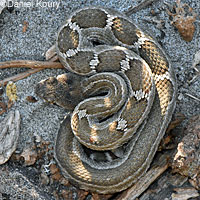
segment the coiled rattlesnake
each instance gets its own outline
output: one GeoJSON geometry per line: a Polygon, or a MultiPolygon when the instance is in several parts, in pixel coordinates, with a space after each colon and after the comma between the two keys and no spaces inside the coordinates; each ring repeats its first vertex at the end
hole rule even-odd
{"type": "Polygon", "coordinates": [[[154,39],[121,13],[108,9],[96,7],[89,7],[77,11],[73,13],[59,31],[56,45],[59,58],[61,62],[70,72],[56,78],[50,78],[39,83],[36,88],[36,94],[50,102],[54,102],[63,107],[73,110],[72,115],[65,118],[61,125],[56,139],[55,150],[55,157],[65,176],[69,178],[73,183],[84,189],[101,193],[112,193],[122,191],[136,182],[147,170],[169,123],[175,106],[175,99],[176,85],[173,71],[170,63],[164,51],[154,39]]]}

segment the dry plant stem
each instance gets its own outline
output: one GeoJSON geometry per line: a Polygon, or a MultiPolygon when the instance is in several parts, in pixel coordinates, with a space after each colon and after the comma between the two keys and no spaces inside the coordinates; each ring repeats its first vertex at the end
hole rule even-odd
{"type": "Polygon", "coordinates": [[[200,102],[200,99],[188,93],[186,93],[184,94],[200,102]]]}
{"type": "Polygon", "coordinates": [[[198,74],[197,74],[188,82],[190,83],[194,82],[199,76],[200,78],[200,73],[198,74]]]}
{"type": "Polygon", "coordinates": [[[29,76],[46,68],[51,68],[62,69],[64,68],[61,64],[60,62],[53,62],[53,59],[54,61],[56,57],[54,57],[50,60],[52,61],[40,61],[22,60],[8,61],[4,62],[0,62],[0,69],[7,68],[32,68],[32,69],[22,73],[15,75],[11,77],[9,77],[3,80],[0,80],[0,86],[5,85],[10,81],[17,81],[25,78],[29,76]]]}
{"type": "Polygon", "coordinates": [[[168,152],[160,156],[149,170],[150,171],[147,171],[145,175],[138,180],[135,185],[134,185],[130,188],[126,190],[122,193],[117,200],[130,200],[135,199],[140,195],[166,170],[169,166],[169,159],[171,155],[171,153],[168,153],[168,152]]]}
{"type": "Polygon", "coordinates": [[[134,7],[129,9],[129,10],[124,13],[128,16],[132,15],[132,14],[137,12],[142,9],[143,9],[149,5],[159,0],[145,0],[139,4],[138,5],[134,7]]]}
{"type": "Polygon", "coordinates": [[[61,63],[60,62],[44,61],[40,61],[24,60],[16,60],[12,61],[0,62],[0,69],[9,68],[30,68],[34,69],[43,68],[41,69],[47,68],[51,68],[62,69],[63,67],[61,63]]]}
{"type": "Polygon", "coordinates": [[[36,69],[32,69],[22,73],[15,75],[11,77],[9,77],[5,79],[0,81],[0,86],[6,85],[9,81],[15,81],[13,82],[20,80],[29,76],[32,74],[33,74],[42,70],[43,70],[43,68],[40,68],[36,69]]]}

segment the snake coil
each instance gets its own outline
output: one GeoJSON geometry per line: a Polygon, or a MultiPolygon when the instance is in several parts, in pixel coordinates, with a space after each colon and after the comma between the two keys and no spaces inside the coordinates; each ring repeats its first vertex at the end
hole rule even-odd
{"type": "MultiPolygon", "coordinates": [[[[148,34],[140,28],[128,18],[119,12],[108,9],[96,7],[87,7],[79,10],[73,13],[59,30],[56,45],[58,55],[61,62],[79,83],[75,89],[79,91],[76,97],[81,99],[74,108],[71,116],[67,116],[61,124],[59,131],[56,138],[55,149],[55,156],[58,163],[62,170],[63,174],[82,189],[93,191],[104,194],[118,192],[127,188],[136,182],[147,170],[150,164],[168,125],[175,107],[175,100],[176,84],[173,70],[169,61],[165,53],[158,43],[148,34]],[[104,155],[103,161],[98,157],[104,155]],[[93,157],[97,154],[97,158],[93,157]]],[[[57,90],[57,94],[61,100],[54,101],[63,107],[65,99],[57,90]]]]}

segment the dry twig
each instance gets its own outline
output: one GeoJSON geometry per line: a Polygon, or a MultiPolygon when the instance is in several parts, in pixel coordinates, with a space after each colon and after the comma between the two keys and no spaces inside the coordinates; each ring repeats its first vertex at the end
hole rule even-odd
{"type": "Polygon", "coordinates": [[[42,68],[37,68],[39,69],[32,69],[22,73],[15,75],[11,77],[9,77],[5,79],[0,81],[0,86],[5,85],[10,81],[15,81],[13,82],[20,80],[29,76],[32,74],[33,74],[42,70],[42,68]]]}
{"type": "Polygon", "coordinates": [[[142,9],[143,9],[149,5],[159,0],[145,0],[136,6],[132,8],[129,8],[127,12],[126,10],[125,14],[128,16],[132,15],[132,14],[137,12],[142,9]]]}
{"type": "Polygon", "coordinates": [[[14,60],[12,61],[0,62],[0,69],[9,68],[30,68],[34,69],[43,68],[41,69],[49,68],[53,68],[62,69],[63,67],[61,63],[60,62],[44,61],[40,61],[24,60],[14,60]]]}
{"type": "Polygon", "coordinates": [[[15,60],[17,61],[12,61],[0,62],[0,69],[7,68],[33,68],[30,70],[26,70],[28,71],[12,76],[0,81],[0,87],[1,85],[5,85],[10,81],[17,81],[27,77],[35,73],[47,68],[63,69],[64,68],[60,62],[44,61],[40,61],[22,60],[15,60]]]}
{"type": "Polygon", "coordinates": [[[188,93],[186,93],[184,94],[200,102],[200,99],[199,98],[192,95],[188,93]]]}

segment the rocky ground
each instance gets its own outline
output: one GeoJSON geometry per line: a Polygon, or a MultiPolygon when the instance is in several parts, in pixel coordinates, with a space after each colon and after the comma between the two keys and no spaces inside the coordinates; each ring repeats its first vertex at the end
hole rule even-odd
{"type": "MultiPolygon", "coordinates": [[[[179,170],[176,162],[172,166],[175,171],[174,174],[169,167],[164,174],[144,193],[139,198],[140,200],[153,199],[184,199],[182,195],[187,198],[200,199],[198,191],[200,185],[198,181],[199,171],[194,169],[198,169],[200,161],[199,153],[194,154],[190,154],[182,147],[186,145],[186,149],[192,146],[193,152],[199,152],[199,139],[200,137],[198,120],[192,116],[200,116],[200,69],[198,65],[200,58],[199,16],[200,4],[195,0],[182,0],[181,2],[187,4],[186,14],[182,13],[176,13],[176,15],[170,15],[167,11],[167,9],[174,13],[173,5],[177,6],[174,1],[168,0],[162,1],[158,1],[135,13],[130,16],[135,22],[151,31],[158,41],[166,51],[170,58],[176,74],[178,87],[177,96],[177,104],[173,119],[177,120],[180,114],[185,116],[185,120],[165,136],[164,145],[161,149],[174,149],[175,153],[178,144],[178,152],[184,154],[185,162],[181,160],[186,168],[179,170]],[[189,143],[185,142],[192,138],[191,134],[195,134],[194,139],[196,147],[193,142],[189,143]],[[193,166],[192,162],[188,161],[187,157],[195,160],[193,169],[187,166],[193,166]],[[188,34],[183,33],[184,28],[190,31],[188,34]],[[195,124],[192,128],[187,125],[193,123],[195,124]],[[180,171],[185,172],[180,175],[175,172],[182,173],[180,171]],[[179,22],[175,21],[178,16],[179,22]],[[185,135],[186,139],[182,139],[185,135]],[[180,144],[182,140],[182,146],[180,144]]],[[[0,93],[4,93],[0,96],[0,101],[10,106],[7,111],[0,115],[0,122],[6,117],[9,111],[19,109],[21,117],[20,135],[16,151],[8,162],[0,166],[0,199],[97,199],[120,199],[119,194],[113,196],[109,195],[98,195],[79,190],[73,186],[60,174],[53,157],[52,152],[55,136],[58,130],[60,122],[68,112],[57,106],[50,105],[39,99],[35,102],[30,96],[36,97],[34,91],[34,87],[37,82],[50,76],[55,76],[66,71],[62,69],[46,69],[15,82],[17,89],[17,100],[12,106],[8,101],[4,87],[0,87],[0,93]]],[[[78,0],[69,1],[65,0],[57,1],[61,4],[57,7],[54,0],[48,0],[49,4],[39,3],[41,1],[30,1],[30,5],[25,5],[23,0],[18,0],[14,7],[5,8],[0,15],[0,62],[21,59],[45,61],[45,53],[55,42],[57,29],[64,23],[66,16],[76,9],[91,5],[99,5],[115,9],[124,12],[142,2],[141,0],[131,1],[133,0],[112,0],[108,1],[78,0]]],[[[8,68],[4,69],[0,69],[0,81],[26,71],[28,69],[22,68],[8,68]]]]}

